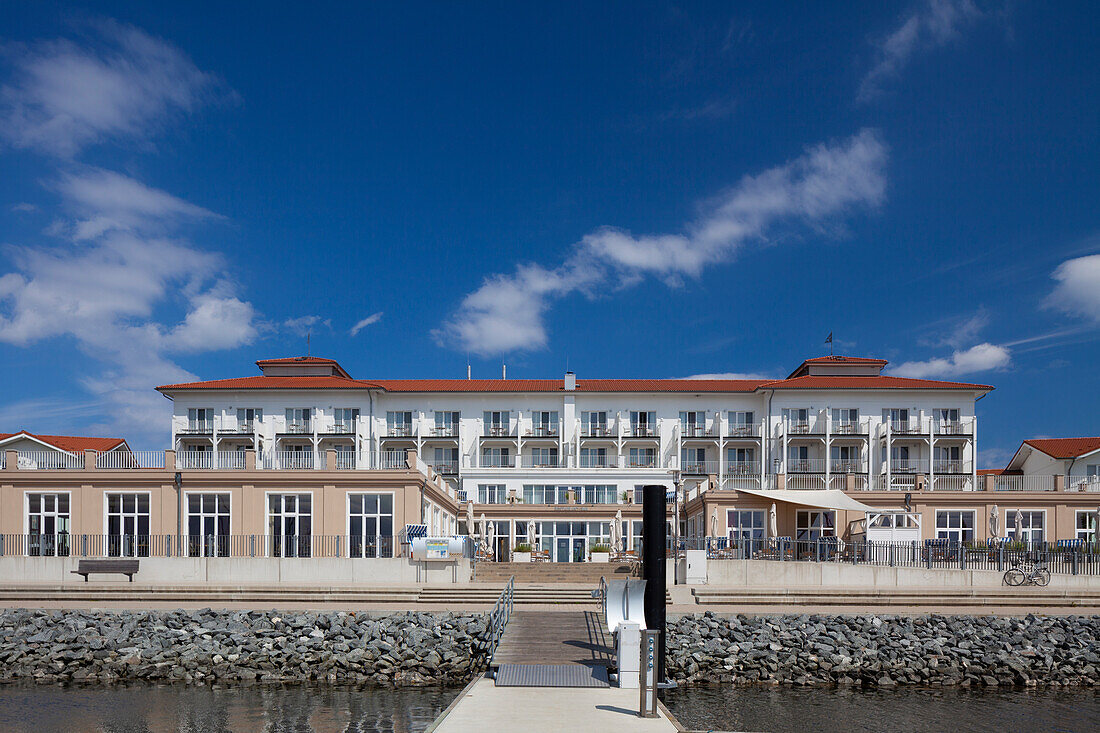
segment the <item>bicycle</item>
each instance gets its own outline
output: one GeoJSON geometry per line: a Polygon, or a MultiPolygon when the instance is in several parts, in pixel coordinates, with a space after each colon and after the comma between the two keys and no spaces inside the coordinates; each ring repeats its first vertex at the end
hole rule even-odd
{"type": "Polygon", "coordinates": [[[1022,563],[1009,569],[1003,575],[1003,584],[1014,587],[1028,585],[1033,585],[1042,587],[1048,585],[1050,578],[1050,573],[1046,565],[1036,565],[1032,563],[1022,563]]]}

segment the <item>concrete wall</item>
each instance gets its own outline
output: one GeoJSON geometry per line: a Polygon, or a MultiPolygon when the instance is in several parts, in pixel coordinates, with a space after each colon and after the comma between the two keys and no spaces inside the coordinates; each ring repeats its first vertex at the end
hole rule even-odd
{"type": "MultiPolygon", "coordinates": [[[[790,588],[826,587],[860,589],[876,588],[967,587],[1002,587],[1003,572],[988,570],[972,570],[903,568],[835,563],[792,562],[753,560],[708,560],[707,567],[708,585],[717,587],[790,588]]],[[[1100,589],[1100,576],[1052,574],[1049,588],[1081,588],[1100,589]]]]}
{"type": "MultiPolygon", "coordinates": [[[[198,584],[229,585],[277,585],[281,583],[296,585],[391,585],[466,583],[471,581],[470,560],[460,559],[456,563],[414,562],[406,558],[381,559],[313,558],[302,559],[242,558],[141,558],[139,573],[133,577],[135,583],[165,585],[198,584]]],[[[0,557],[0,585],[84,583],[83,578],[70,572],[76,570],[80,557],[16,557],[0,557]]],[[[92,575],[92,582],[129,582],[123,575],[92,575]]]]}

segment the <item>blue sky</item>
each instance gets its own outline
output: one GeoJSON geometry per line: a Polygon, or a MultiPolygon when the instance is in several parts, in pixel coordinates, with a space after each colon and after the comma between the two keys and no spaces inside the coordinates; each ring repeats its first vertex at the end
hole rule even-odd
{"type": "Polygon", "coordinates": [[[0,366],[0,429],[119,434],[148,447],[166,443],[168,404],[150,388],[162,382],[252,374],[256,358],[301,354],[310,331],[313,353],[335,357],[357,377],[463,376],[468,357],[477,376],[557,376],[570,367],[582,376],[784,375],[834,333],[838,352],[887,358],[895,374],[991,383],[998,389],[980,403],[982,463],[998,466],[1024,436],[1097,434],[1100,315],[1100,62],[1092,3],[920,1],[832,8],[819,3],[498,5],[404,4],[399,7],[232,8],[226,3],[8,3],[0,13],[0,366]]]}

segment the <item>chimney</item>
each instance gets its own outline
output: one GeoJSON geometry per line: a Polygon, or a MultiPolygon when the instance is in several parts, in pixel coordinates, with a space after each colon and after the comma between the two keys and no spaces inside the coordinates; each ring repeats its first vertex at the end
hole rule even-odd
{"type": "Polygon", "coordinates": [[[564,378],[564,387],[565,391],[575,391],[576,387],[576,378],[575,373],[571,371],[566,371],[564,378]]]}
{"type": "Polygon", "coordinates": [[[506,380],[507,379],[506,368],[506,364],[502,363],[502,380],[506,380]]]}

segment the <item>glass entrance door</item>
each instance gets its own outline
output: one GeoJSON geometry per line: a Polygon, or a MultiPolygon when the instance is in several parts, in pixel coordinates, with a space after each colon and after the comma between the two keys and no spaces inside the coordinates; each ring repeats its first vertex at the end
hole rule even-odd
{"type": "Polygon", "coordinates": [[[585,562],[587,558],[586,547],[586,540],[584,537],[576,538],[576,537],[572,539],[572,562],[585,562]]]}

